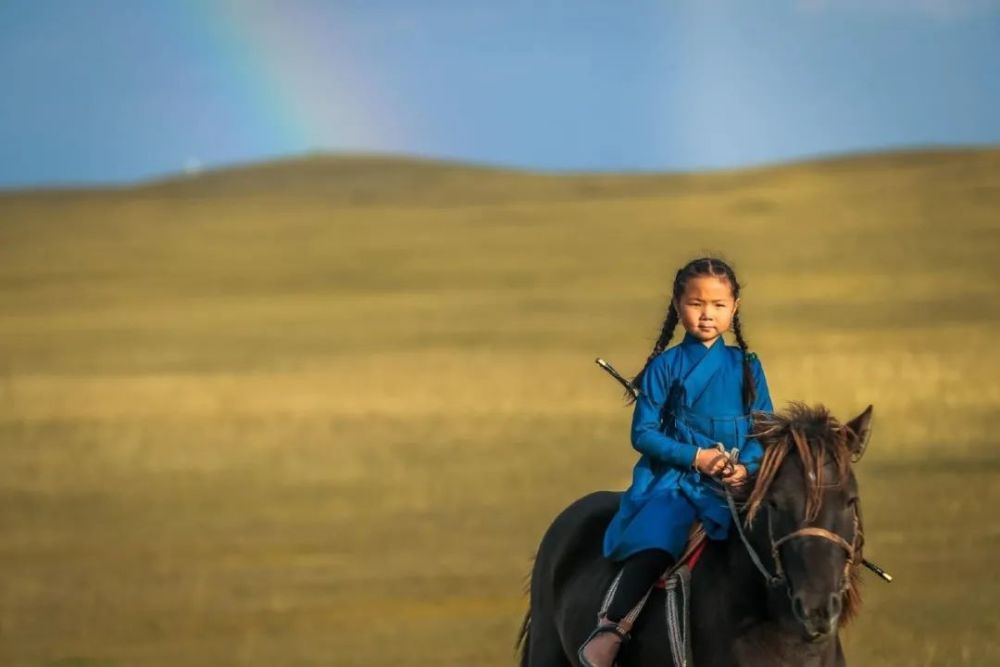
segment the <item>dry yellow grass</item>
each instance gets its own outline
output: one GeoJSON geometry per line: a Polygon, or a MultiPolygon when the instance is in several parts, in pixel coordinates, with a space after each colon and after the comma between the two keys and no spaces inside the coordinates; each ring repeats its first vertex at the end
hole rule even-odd
{"type": "Polygon", "coordinates": [[[745,285],[746,334],[764,362],[775,401],[823,402],[844,418],[874,402],[877,430],[861,469],[870,554],[898,575],[892,587],[868,581],[861,621],[846,637],[851,664],[986,665],[998,663],[996,583],[989,573],[1000,551],[997,439],[1000,357],[992,341],[999,303],[1000,151],[887,156],[715,175],[557,177],[420,164],[318,159],[116,192],[0,195],[0,663],[15,665],[387,665],[410,659],[442,665],[511,665],[511,642],[524,606],[521,583],[544,527],[564,504],[593,489],[624,487],[634,460],[618,389],[592,362],[600,354],[628,374],[638,369],[654,338],[674,269],[702,251],[719,251],[734,262],[745,285]]]}

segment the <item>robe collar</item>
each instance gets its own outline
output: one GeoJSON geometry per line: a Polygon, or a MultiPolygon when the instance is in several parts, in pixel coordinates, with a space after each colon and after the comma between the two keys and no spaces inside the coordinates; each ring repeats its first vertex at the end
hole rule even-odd
{"type": "Polygon", "coordinates": [[[691,407],[695,406],[724,364],[726,351],[724,339],[721,335],[712,343],[711,347],[707,347],[693,335],[686,333],[681,345],[691,364],[683,380],[684,396],[683,400],[685,405],[691,407]]]}
{"type": "Polygon", "coordinates": [[[710,350],[720,346],[725,346],[724,336],[720,335],[710,347],[705,346],[700,340],[689,332],[685,331],[684,337],[680,344],[681,348],[685,351],[691,361],[695,363],[699,362],[710,350]]]}

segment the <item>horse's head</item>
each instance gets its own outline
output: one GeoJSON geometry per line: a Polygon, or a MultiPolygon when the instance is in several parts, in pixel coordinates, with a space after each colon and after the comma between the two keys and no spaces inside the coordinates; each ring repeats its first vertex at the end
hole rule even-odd
{"type": "Polygon", "coordinates": [[[842,425],[823,407],[793,403],[781,414],[758,414],[753,432],[766,449],[756,481],[748,500],[746,520],[751,527],[751,541],[764,562],[770,561],[772,571],[770,604],[780,622],[801,632],[809,640],[821,640],[830,636],[857,611],[860,601],[857,588],[863,538],[857,483],[850,464],[862,455],[870,432],[871,406],[848,423],[842,425]]]}

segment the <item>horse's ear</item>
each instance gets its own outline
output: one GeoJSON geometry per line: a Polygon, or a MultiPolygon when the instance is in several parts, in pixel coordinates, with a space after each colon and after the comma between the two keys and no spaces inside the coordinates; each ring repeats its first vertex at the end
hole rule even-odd
{"type": "Polygon", "coordinates": [[[860,458],[866,449],[871,432],[871,422],[873,406],[869,405],[862,413],[849,421],[846,425],[849,430],[848,439],[848,447],[852,454],[852,458],[855,462],[860,458]]]}

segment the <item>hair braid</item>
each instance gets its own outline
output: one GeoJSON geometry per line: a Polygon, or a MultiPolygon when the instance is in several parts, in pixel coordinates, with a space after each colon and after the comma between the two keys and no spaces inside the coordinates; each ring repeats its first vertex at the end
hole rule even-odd
{"type": "Polygon", "coordinates": [[[732,328],[739,346],[742,352],[743,384],[743,398],[744,408],[746,412],[750,412],[752,406],[756,398],[756,393],[755,382],[748,354],[748,346],[742,333],[738,311],[733,317],[732,328]]]}

